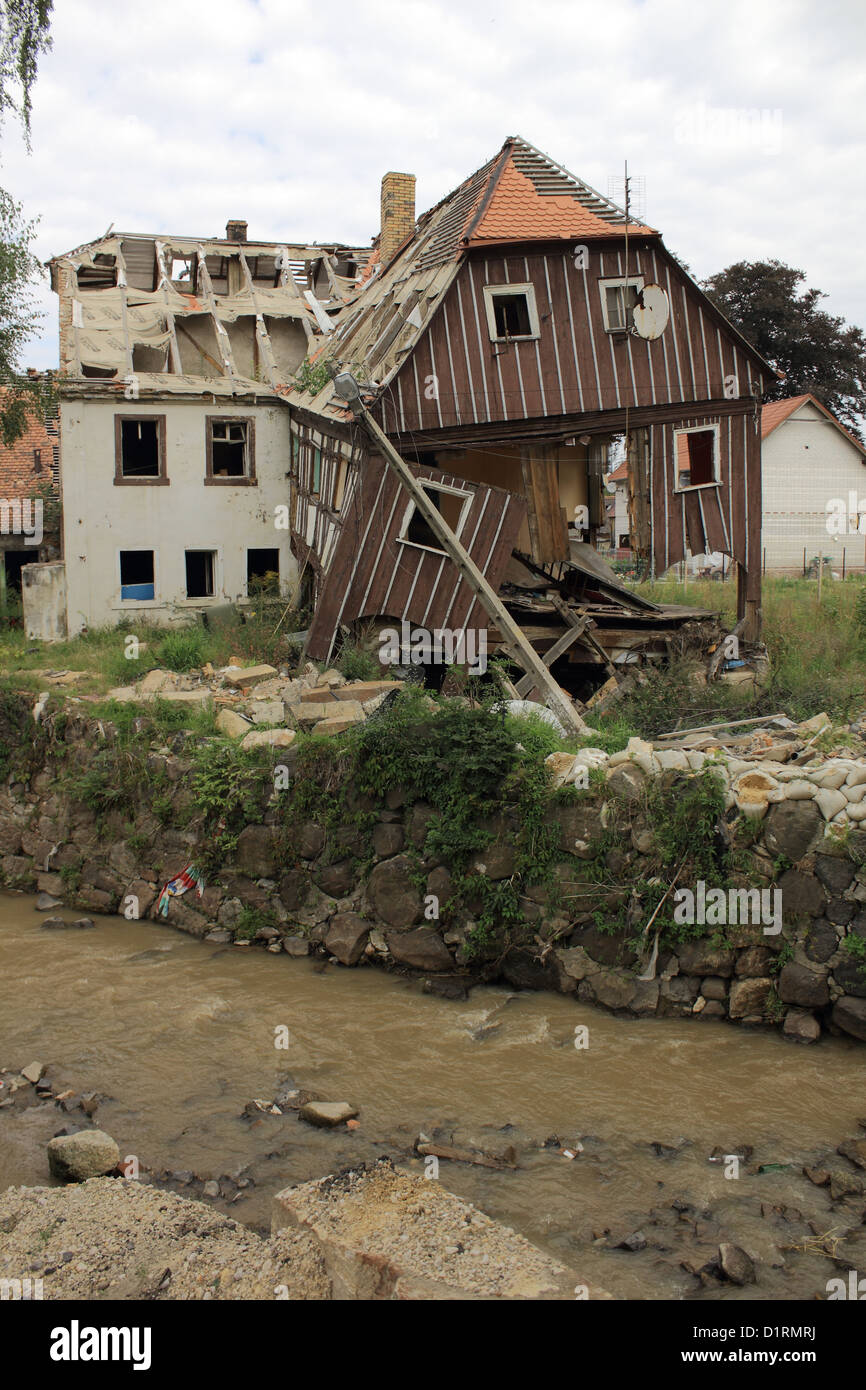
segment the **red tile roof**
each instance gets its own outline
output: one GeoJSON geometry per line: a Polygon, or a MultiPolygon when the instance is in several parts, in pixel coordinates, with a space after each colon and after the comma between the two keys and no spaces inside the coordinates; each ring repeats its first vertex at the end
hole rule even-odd
{"type": "Polygon", "coordinates": [[[828,420],[855,446],[864,458],[866,458],[866,449],[816,397],[809,392],[798,396],[768,403],[762,406],[761,427],[762,440],[766,439],[776,428],[789,418],[806,403],[810,403],[823,413],[828,420]]]}
{"type": "Polygon", "coordinates": [[[607,475],[606,481],[611,481],[618,482],[627,480],[628,476],[628,462],[625,458],[617,467],[617,468],[607,475]]]}
{"type": "MultiPolygon", "coordinates": [[[[469,246],[493,242],[607,237],[624,231],[626,226],[615,226],[589,209],[571,192],[541,193],[531,178],[517,167],[512,150],[496,178],[488,201],[474,227],[470,224],[463,238],[469,246]]],[[[630,221],[629,232],[652,235],[652,229],[630,221]]]]}

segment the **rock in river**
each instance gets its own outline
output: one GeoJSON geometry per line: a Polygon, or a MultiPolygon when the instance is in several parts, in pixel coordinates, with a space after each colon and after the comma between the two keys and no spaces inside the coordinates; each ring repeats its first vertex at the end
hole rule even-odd
{"type": "Polygon", "coordinates": [[[110,1136],[101,1130],[88,1130],[69,1135],[65,1135],[54,1138],[48,1143],[48,1160],[52,1175],[64,1181],[82,1181],[107,1174],[116,1169],[120,1156],[118,1146],[110,1136]]]}
{"type": "Polygon", "coordinates": [[[315,1126],[322,1127],[333,1127],[357,1116],[358,1110],[346,1102],[329,1102],[311,1101],[303,1106],[299,1112],[300,1118],[315,1126]]]}

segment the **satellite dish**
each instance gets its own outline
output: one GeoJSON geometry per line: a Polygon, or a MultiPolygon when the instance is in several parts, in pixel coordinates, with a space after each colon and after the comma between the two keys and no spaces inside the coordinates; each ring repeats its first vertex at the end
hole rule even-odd
{"type": "Polygon", "coordinates": [[[653,284],[645,286],[638,296],[638,303],[633,312],[633,318],[635,329],[638,335],[645,339],[654,340],[660,337],[668,324],[670,313],[670,307],[668,297],[664,289],[657,285],[653,284]]]}

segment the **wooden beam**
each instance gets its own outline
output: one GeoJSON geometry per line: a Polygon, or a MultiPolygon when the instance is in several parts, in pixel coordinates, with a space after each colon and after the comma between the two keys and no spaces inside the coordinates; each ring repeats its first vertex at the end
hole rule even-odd
{"type": "MultiPolygon", "coordinates": [[[[570,626],[564,634],[544,653],[542,658],[546,666],[550,668],[556,660],[570,648],[582,633],[588,621],[585,617],[582,623],[575,626],[570,626]]],[[[526,698],[536,684],[534,676],[530,674],[523,677],[517,684],[515,688],[519,698],[526,698]]]]}
{"type": "Polygon", "coordinates": [[[612,676],[616,674],[616,667],[605,650],[593,635],[585,618],[584,617],[582,625],[578,617],[558,595],[550,595],[550,600],[556,610],[565,621],[572,626],[578,628],[577,636],[582,636],[584,641],[595,651],[612,676]]]}
{"type": "Polygon", "coordinates": [[[487,613],[495,622],[503,637],[504,644],[527,673],[533,676],[548,705],[560,720],[568,732],[586,734],[588,730],[570,699],[558,684],[497,595],[400,455],[358,399],[351,407],[354,415],[361,423],[404,489],[411,497],[419,511],[487,613]]]}

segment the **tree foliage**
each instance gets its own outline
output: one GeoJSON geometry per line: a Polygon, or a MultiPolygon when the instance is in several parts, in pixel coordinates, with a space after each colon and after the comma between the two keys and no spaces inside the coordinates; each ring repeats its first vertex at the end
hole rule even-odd
{"type": "Polygon", "coordinates": [[[786,379],[770,383],[764,398],[769,401],[811,392],[861,439],[866,408],[866,336],[861,329],[818,307],[826,295],[820,290],[806,287],[806,274],[775,259],[763,262],[738,262],[702,282],[702,288],[737,329],[786,379]]]}
{"type": "MultiPolygon", "coordinates": [[[[24,218],[22,206],[0,188],[0,385],[3,393],[0,405],[0,440],[7,447],[23,434],[30,415],[41,419],[53,406],[53,392],[49,380],[22,374],[20,354],[42,316],[35,307],[34,283],[44,272],[32,249],[37,224],[24,218]]],[[[10,113],[19,120],[29,149],[33,90],[40,56],[50,48],[51,0],[0,0],[0,125],[10,113]]]]}
{"type": "Polygon", "coordinates": [[[49,31],[53,7],[52,0],[0,0],[0,122],[8,113],[14,113],[21,122],[29,145],[32,104],[32,89],[36,79],[39,57],[51,48],[51,40],[49,31]]]}

